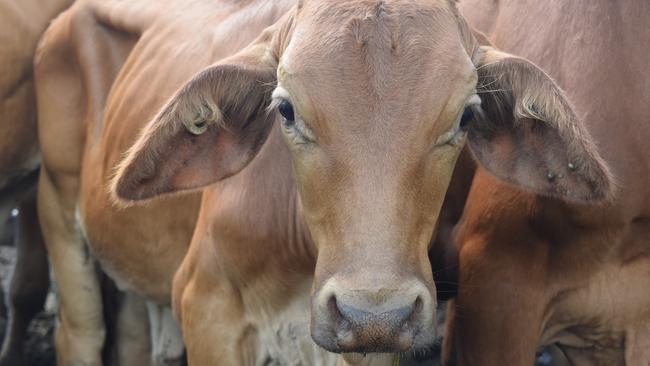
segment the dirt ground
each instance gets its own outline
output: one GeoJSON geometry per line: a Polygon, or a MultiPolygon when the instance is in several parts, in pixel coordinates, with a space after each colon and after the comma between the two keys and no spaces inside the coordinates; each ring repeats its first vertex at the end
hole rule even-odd
{"type": "MultiPolygon", "coordinates": [[[[24,348],[26,365],[33,366],[56,366],[53,338],[56,316],[56,301],[54,292],[50,291],[45,308],[30,325],[28,331],[28,338],[24,348]]],[[[6,296],[15,258],[15,250],[12,244],[12,222],[6,224],[4,231],[0,225],[0,278],[2,286],[2,300],[6,296]]],[[[401,365],[406,366],[440,366],[439,359],[439,349],[435,348],[418,360],[402,360],[401,365]]],[[[548,350],[542,350],[538,356],[536,366],[560,366],[563,364],[553,360],[548,350]]],[[[5,301],[0,301],[0,339],[3,339],[7,320],[5,301]]],[[[439,334],[443,334],[444,311],[440,311],[439,324],[439,334]]]]}

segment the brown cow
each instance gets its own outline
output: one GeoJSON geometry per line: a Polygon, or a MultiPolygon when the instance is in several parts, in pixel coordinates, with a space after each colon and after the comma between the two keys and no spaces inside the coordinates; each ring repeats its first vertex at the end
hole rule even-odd
{"type": "Polygon", "coordinates": [[[0,0],[0,226],[4,223],[13,208],[20,207],[16,237],[16,262],[11,282],[9,298],[10,317],[0,357],[0,366],[21,365],[23,352],[22,347],[27,326],[36,313],[42,309],[49,285],[48,265],[36,214],[36,185],[40,156],[37,142],[36,119],[36,105],[32,74],[32,62],[38,39],[53,17],[70,4],[72,0],[57,0],[45,2],[34,0],[0,0]]]}
{"type": "MultiPolygon", "coordinates": [[[[580,119],[584,121],[616,178],[618,188],[613,200],[597,205],[585,205],[520,190],[497,180],[479,167],[456,236],[459,249],[458,297],[451,306],[445,345],[447,365],[531,366],[537,345],[558,344],[573,365],[615,365],[650,366],[650,180],[650,103],[650,78],[647,74],[650,64],[647,50],[650,46],[650,3],[641,0],[621,2],[601,1],[575,2],[503,1],[498,2],[465,0],[462,4],[463,13],[490,36],[495,45],[524,56],[542,65],[567,92],[580,119]]],[[[571,173],[550,169],[548,179],[560,183],[571,173]]],[[[548,149],[557,148],[549,141],[543,141],[548,149]]],[[[571,170],[581,166],[572,162],[571,170]]]]}
{"type": "MultiPolygon", "coordinates": [[[[94,257],[101,260],[102,269],[110,273],[120,289],[139,294],[127,298],[127,307],[135,310],[120,317],[119,322],[132,322],[127,337],[139,335],[142,320],[151,329],[153,357],[157,363],[176,363],[183,353],[176,340],[179,336],[168,308],[172,277],[186,252],[198,211],[198,195],[160,201],[145,208],[117,210],[111,206],[106,183],[122,153],[134,142],[138,129],[178,86],[195,72],[192,66],[184,68],[177,65],[208,65],[212,56],[203,52],[213,41],[212,34],[199,32],[210,24],[217,24],[230,13],[223,11],[201,20],[215,7],[199,7],[182,19],[184,5],[167,2],[166,13],[158,14],[153,2],[124,2],[115,4],[119,17],[112,26],[112,15],[107,8],[96,8],[86,1],[78,1],[55,21],[42,38],[35,62],[35,71],[39,119],[39,135],[43,157],[39,190],[39,216],[60,296],[60,324],[56,336],[58,365],[102,365],[102,350],[107,336],[104,321],[100,281],[96,271],[94,257]],[[160,18],[157,30],[144,38],[139,47],[151,46],[160,54],[137,57],[142,52],[135,47],[140,37],[139,27],[146,27],[148,18],[160,18]],[[149,319],[134,314],[142,313],[142,296],[149,300],[149,319]],[[181,57],[170,57],[180,49],[184,49],[181,57]],[[116,94],[112,102],[106,99],[111,92],[116,94]]],[[[124,352],[118,350],[118,365],[142,365],[142,355],[138,351],[124,352]]],[[[119,342],[125,347],[132,347],[128,342],[119,342]]]]}
{"type": "MultiPolygon", "coordinates": [[[[560,90],[540,69],[523,59],[478,44],[450,0],[265,1],[80,2],[47,32],[37,62],[40,134],[44,158],[39,190],[39,212],[62,298],[58,346],[60,364],[98,364],[104,330],[98,285],[84,241],[101,264],[121,287],[164,303],[168,298],[174,273],[173,298],[192,365],[232,365],[276,362],[330,363],[333,357],[312,345],[306,325],[311,312],[311,336],[319,346],[334,352],[399,352],[423,348],[434,340],[435,292],[427,251],[451,174],[466,137],[482,164],[500,178],[535,191],[589,202],[609,195],[609,175],[560,90]],[[196,227],[197,196],[171,195],[140,206],[115,207],[106,188],[122,155],[135,139],[136,131],[152,118],[118,170],[112,185],[119,200],[126,202],[213,185],[203,191],[196,227]],[[567,162],[581,162],[569,179],[548,182],[547,169],[565,169],[567,162]],[[476,86],[492,82],[502,91],[482,97],[489,110],[481,110],[476,86]],[[553,150],[536,149],[543,137],[553,150]],[[188,254],[183,258],[191,231],[193,235],[188,254]]],[[[346,360],[371,362],[355,354],[346,360]]]]}

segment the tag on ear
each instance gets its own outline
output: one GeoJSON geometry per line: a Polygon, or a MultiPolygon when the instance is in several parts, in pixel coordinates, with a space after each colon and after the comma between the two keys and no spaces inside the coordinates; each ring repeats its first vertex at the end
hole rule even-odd
{"type": "Polygon", "coordinates": [[[479,79],[477,91],[482,101],[482,112],[468,128],[468,142],[477,160],[489,171],[499,179],[543,195],[555,196],[573,201],[584,202],[600,201],[610,197],[612,189],[612,178],[608,168],[598,153],[594,142],[583,124],[576,116],[564,94],[548,75],[529,61],[483,46],[479,52],[483,53],[477,69],[479,79]]]}

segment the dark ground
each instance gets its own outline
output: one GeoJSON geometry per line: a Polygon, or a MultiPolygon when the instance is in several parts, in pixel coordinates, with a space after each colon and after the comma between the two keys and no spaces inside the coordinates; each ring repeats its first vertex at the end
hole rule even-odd
{"type": "MultiPolygon", "coordinates": [[[[38,314],[36,318],[30,325],[28,329],[28,338],[26,342],[24,350],[25,358],[25,364],[29,366],[56,366],[53,341],[56,301],[53,293],[51,291],[46,302],[45,310],[38,314]]],[[[4,229],[0,227],[0,277],[2,285],[2,294],[3,299],[8,293],[9,283],[15,259],[15,252],[12,235],[13,219],[6,224],[4,229]]],[[[4,339],[5,331],[7,320],[6,308],[3,300],[0,312],[0,339],[4,339]]]]}
{"type": "MultiPolygon", "coordinates": [[[[24,349],[26,365],[31,366],[56,366],[53,341],[56,312],[55,293],[51,290],[46,303],[45,310],[38,314],[36,318],[30,325],[28,331],[28,338],[24,349]]],[[[3,295],[7,294],[10,277],[15,259],[15,250],[12,243],[12,229],[13,222],[9,222],[4,229],[0,226],[0,277],[3,295]]],[[[441,366],[437,360],[439,349],[434,349],[426,361],[402,361],[402,366],[441,366]],[[431,355],[436,360],[432,362],[431,355]]],[[[536,366],[564,366],[562,362],[555,361],[547,349],[539,354],[536,366]]],[[[6,309],[3,300],[0,304],[0,339],[4,338],[7,319],[6,309]]],[[[445,315],[441,315],[440,320],[439,334],[443,333],[442,323],[445,315]]]]}

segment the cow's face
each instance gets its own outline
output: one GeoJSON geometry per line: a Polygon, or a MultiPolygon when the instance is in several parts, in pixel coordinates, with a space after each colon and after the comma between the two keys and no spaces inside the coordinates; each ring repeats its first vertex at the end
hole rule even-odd
{"type": "Polygon", "coordinates": [[[463,113],[467,116],[480,102],[476,89],[477,72],[460,37],[457,18],[447,1],[391,4],[371,1],[360,2],[352,6],[344,2],[323,3],[308,0],[298,11],[290,41],[279,59],[276,88],[273,92],[272,107],[277,111],[285,140],[292,153],[303,213],[318,249],[318,257],[312,300],[312,336],[322,346],[333,351],[402,351],[431,342],[434,338],[435,290],[427,250],[456,159],[465,142],[466,132],[460,125],[463,113]]]}
{"type": "Polygon", "coordinates": [[[319,251],[312,296],[312,336],[319,345],[336,352],[394,352],[425,346],[434,340],[435,291],[427,250],[458,154],[467,140],[479,162],[499,178],[540,193],[585,201],[602,198],[608,193],[608,174],[589,138],[560,91],[543,72],[525,60],[479,45],[450,1],[341,1],[305,0],[245,50],[202,71],[172,98],[140,138],[119,170],[114,188],[119,198],[133,200],[201,186],[237,173],[256,155],[275,119],[292,154],[302,211],[319,251]]]}

